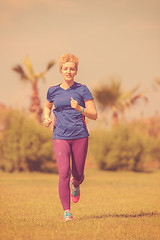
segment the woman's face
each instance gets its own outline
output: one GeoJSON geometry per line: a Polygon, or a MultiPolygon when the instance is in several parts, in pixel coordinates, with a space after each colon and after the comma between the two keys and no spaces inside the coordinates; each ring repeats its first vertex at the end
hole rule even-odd
{"type": "Polygon", "coordinates": [[[62,67],[61,72],[63,79],[63,80],[68,81],[74,81],[74,78],[77,73],[76,66],[75,68],[75,63],[73,62],[68,62],[64,63],[62,67]]]}

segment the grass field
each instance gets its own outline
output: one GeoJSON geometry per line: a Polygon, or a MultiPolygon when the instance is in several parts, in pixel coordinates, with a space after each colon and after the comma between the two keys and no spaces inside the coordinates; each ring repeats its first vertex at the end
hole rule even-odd
{"type": "Polygon", "coordinates": [[[160,240],[160,172],[151,173],[115,172],[105,172],[94,169],[86,169],[85,173],[86,177],[84,182],[81,187],[81,198],[79,203],[75,204],[71,204],[71,209],[74,219],[67,223],[62,222],[62,217],[63,213],[58,194],[58,175],[34,173],[10,174],[0,173],[0,240],[91,240],[99,240],[103,239],[114,240],[160,240]]]}

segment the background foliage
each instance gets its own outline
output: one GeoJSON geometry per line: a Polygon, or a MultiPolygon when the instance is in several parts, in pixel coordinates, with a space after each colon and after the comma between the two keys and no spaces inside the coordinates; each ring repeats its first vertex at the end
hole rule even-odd
{"type": "Polygon", "coordinates": [[[152,163],[156,161],[157,163],[160,162],[160,137],[155,137],[147,131],[151,128],[145,128],[143,124],[137,123],[124,124],[124,123],[119,124],[113,128],[107,130],[102,128],[98,128],[92,132],[90,143],[90,153],[94,159],[99,169],[108,170],[122,170],[141,171],[145,171],[152,170],[152,163]]]}
{"type": "MultiPolygon", "coordinates": [[[[152,118],[149,122],[145,123],[142,121],[127,123],[122,122],[113,127],[107,128],[102,124],[98,127],[93,129],[90,133],[89,150],[88,157],[96,163],[99,170],[110,170],[114,171],[118,170],[141,171],[151,171],[160,168],[160,122],[158,118],[152,118]]],[[[10,110],[1,111],[0,128],[0,170],[8,172],[21,171],[57,172],[57,166],[52,144],[52,132],[51,128],[46,128],[34,118],[28,117],[27,113],[13,109],[8,109],[10,110]]]]}
{"type": "Polygon", "coordinates": [[[43,126],[39,124],[35,118],[29,118],[25,112],[21,112],[17,110],[9,110],[3,112],[2,116],[3,128],[0,133],[0,169],[4,171],[10,172],[17,171],[37,171],[52,172],[57,171],[55,163],[56,161],[54,155],[52,144],[52,131],[43,127],[43,126]]]}

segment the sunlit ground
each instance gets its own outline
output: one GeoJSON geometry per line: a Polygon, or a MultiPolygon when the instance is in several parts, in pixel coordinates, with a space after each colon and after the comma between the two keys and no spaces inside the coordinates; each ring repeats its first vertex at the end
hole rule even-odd
{"type": "Polygon", "coordinates": [[[160,177],[160,172],[150,173],[116,172],[105,172],[94,169],[87,169],[85,180],[81,187],[81,195],[80,202],[76,204],[71,204],[71,209],[73,216],[73,220],[65,223],[62,220],[63,213],[58,194],[58,175],[50,174],[30,173],[0,174],[0,240],[54,240],[59,239],[82,240],[95,239],[124,240],[160,240],[160,193],[159,189],[160,177]]]}

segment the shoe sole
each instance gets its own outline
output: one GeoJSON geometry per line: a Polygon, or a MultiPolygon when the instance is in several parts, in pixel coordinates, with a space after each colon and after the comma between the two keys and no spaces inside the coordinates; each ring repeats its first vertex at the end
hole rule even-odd
{"type": "Polygon", "coordinates": [[[64,221],[64,222],[72,220],[73,219],[69,217],[62,220],[64,221]]]}

